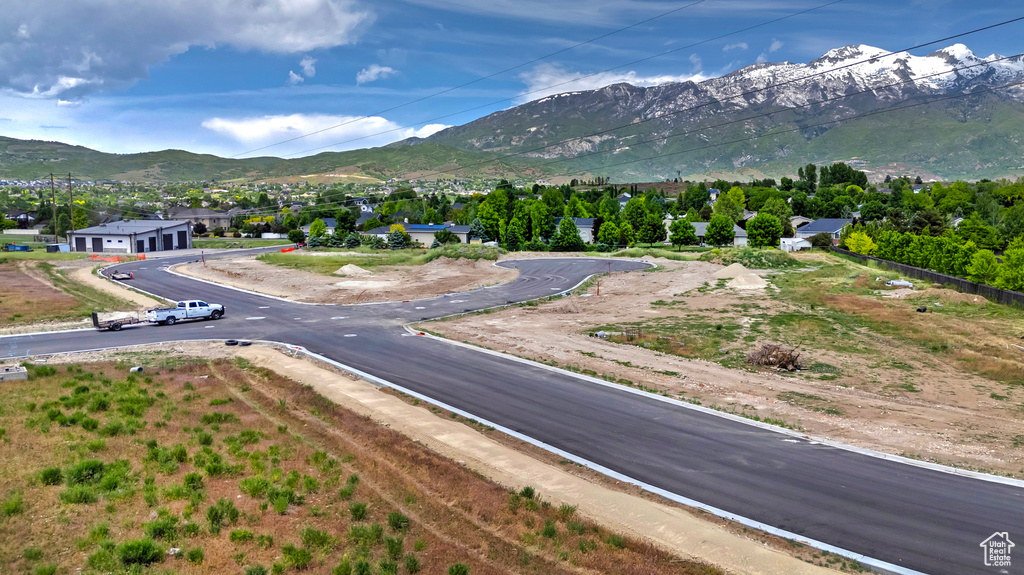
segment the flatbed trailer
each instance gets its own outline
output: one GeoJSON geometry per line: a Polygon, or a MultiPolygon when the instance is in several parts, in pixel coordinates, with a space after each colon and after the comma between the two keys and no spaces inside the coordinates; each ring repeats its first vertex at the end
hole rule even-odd
{"type": "Polygon", "coordinates": [[[130,325],[142,323],[144,321],[140,316],[138,312],[92,312],[93,325],[98,329],[106,329],[112,331],[119,331],[125,325],[130,325]]]}

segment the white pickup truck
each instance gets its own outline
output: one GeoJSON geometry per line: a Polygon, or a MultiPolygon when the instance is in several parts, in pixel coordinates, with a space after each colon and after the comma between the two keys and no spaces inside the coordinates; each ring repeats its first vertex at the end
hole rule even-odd
{"type": "Polygon", "coordinates": [[[224,314],[224,306],[220,304],[211,304],[198,300],[186,300],[177,302],[177,307],[152,309],[145,312],[145,318],[147,322],[173,325],[177,320],[192,319],[220,319],[224,314]]]}

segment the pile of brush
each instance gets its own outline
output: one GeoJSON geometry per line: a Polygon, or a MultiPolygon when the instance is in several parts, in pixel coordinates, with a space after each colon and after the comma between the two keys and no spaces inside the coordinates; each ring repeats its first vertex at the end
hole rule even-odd
{"type": "Polygon", "coordinates": [[[793,371],[801,368],[799,357],[801,354],[792,348],[787,349],[780,345],[776,344],[766,343],[756,350],[748,354],[747,360],[749,364],[793,371]]]}

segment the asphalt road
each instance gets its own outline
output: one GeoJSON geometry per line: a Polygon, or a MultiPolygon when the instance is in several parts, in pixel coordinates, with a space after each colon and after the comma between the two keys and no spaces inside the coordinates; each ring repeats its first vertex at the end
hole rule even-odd
{"type": "Polygon", "coordinates": [[[875,559],[908,571],[939,574],[1024,573],[1024,557],[1013,567],[1001,570],[984,566],[981,542],[998,530],[1024,541],[1024,489],[896,462],[768,430],[610,386],[604,386],[560,372],[428,338],[410,336],[402,326],[409,322],[561,293],[595,272],[634,271],[637,283],[643,283],[646,265],[638,262],[569,258],[505,262],[520,269],[520,278],[510,284],[424,300],[353,306],[304,305],[264,297],[165,273],[168,259],[117,266],[121,271],[135,271],[133,286],[174,299],[199,298],[226,305],[226,317],[218,321],[183,322],[173,326],[134,326],[118,332],[77,331],[0,338],[0,358],[178,340],[213,339],[258,339],[294,344],[429,397],[655,487],[802,536],[875,559]]]}

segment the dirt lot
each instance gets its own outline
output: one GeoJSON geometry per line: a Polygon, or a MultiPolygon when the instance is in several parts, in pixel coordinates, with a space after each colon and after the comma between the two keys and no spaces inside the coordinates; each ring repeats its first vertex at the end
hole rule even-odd
{"type": "Polygon", "coordinates": [[[158,303],[152,298],[116,285],[91,273],[97,263],[88,259],[43,261],[24,259],[0,263],[0,335],[82,328],[92,325],[87,315],[93,310],[107,311],[144,309],[158,303]]]}
{"type": "Polygon", "coordinates": [[[998,377],[1013,369],[1013,351],[1005,351],[998,374],[971,359],[989,346],[1013,350],[1010,334],[1020,325],[1021,313],[990,304],[951,290],[931,288],[910,300],[875,296],[877,270],[863,268],[853,280],[846,266],[810,257],[807,269],[770,275],[767,289],[733,289],[713,274],[723,267],[705,262],[658,261],[659,271],[611,275],[600,282],[600,297],[573,296],[535,305],[527,305],[420,326],[451,338],[562,366],[624,384],[642,386],[688,400],[796,427],[812,434],[881,451],[998,473],[1024,476],[1024,390],[1016,376],[998,377]],[[800,349],[805,370],[792,373],[750,369],[745,355],[765,342],[782,342],[800,349]],[[589,335],[602,328],[613,333],[631,328],[641,331],[632,343],[623,336],[602,339],[589,335]],[[916,314],[913,310],[926,297],[937,314],[916,314]],[[942,343],[933,342],[936,333],[943,337],[942,343]]]}
{"type": "MultiPolygon", "coordinates": [[[[258,261],[255,256],[245,256],[240,258],[208,260],[205,265],[196,263],[175,267],[178,272],[274,296],[305,302],[346,304],[428,298],[448,293],[457,292],[514,280],[519,272],[494,266],[492,261],[440,258],[420,266],[381,266],[362,271],[354,270],[333,277],[301,270],[288,269],[258,261]]],[[[343,254],[331,251],[328,256],[343,254]]]]}
{"type": "MultiPolygon", "coordinates": [[[[580,515],[574,506],[545,504],[545,493],[524,489],[512,493],[456,461],[445,458],[384,425],[336,405],[309,386],[301,386],[244,360],[204,362],[157,353],[105,352],[121,360],[87,364],[70,363],[33,368],[31,386],[6,384],[1,387],[3,444],[19,446],[0,471],[0,565],[5,572],[110,572],[141,564],[139,572],[224,573],[260,565],[278,570],[350,573],[446,573],[459,563],[475,574],[535,573],[716,574],[723,572],[709,565],[675,557],[643,541],[622,536],[580,515]],[[144,376],[127,374],[129,365],[149,364],[144,376]]],[[[810,566],[747,542],[753,551],[809,574],[810,566]]]]}

